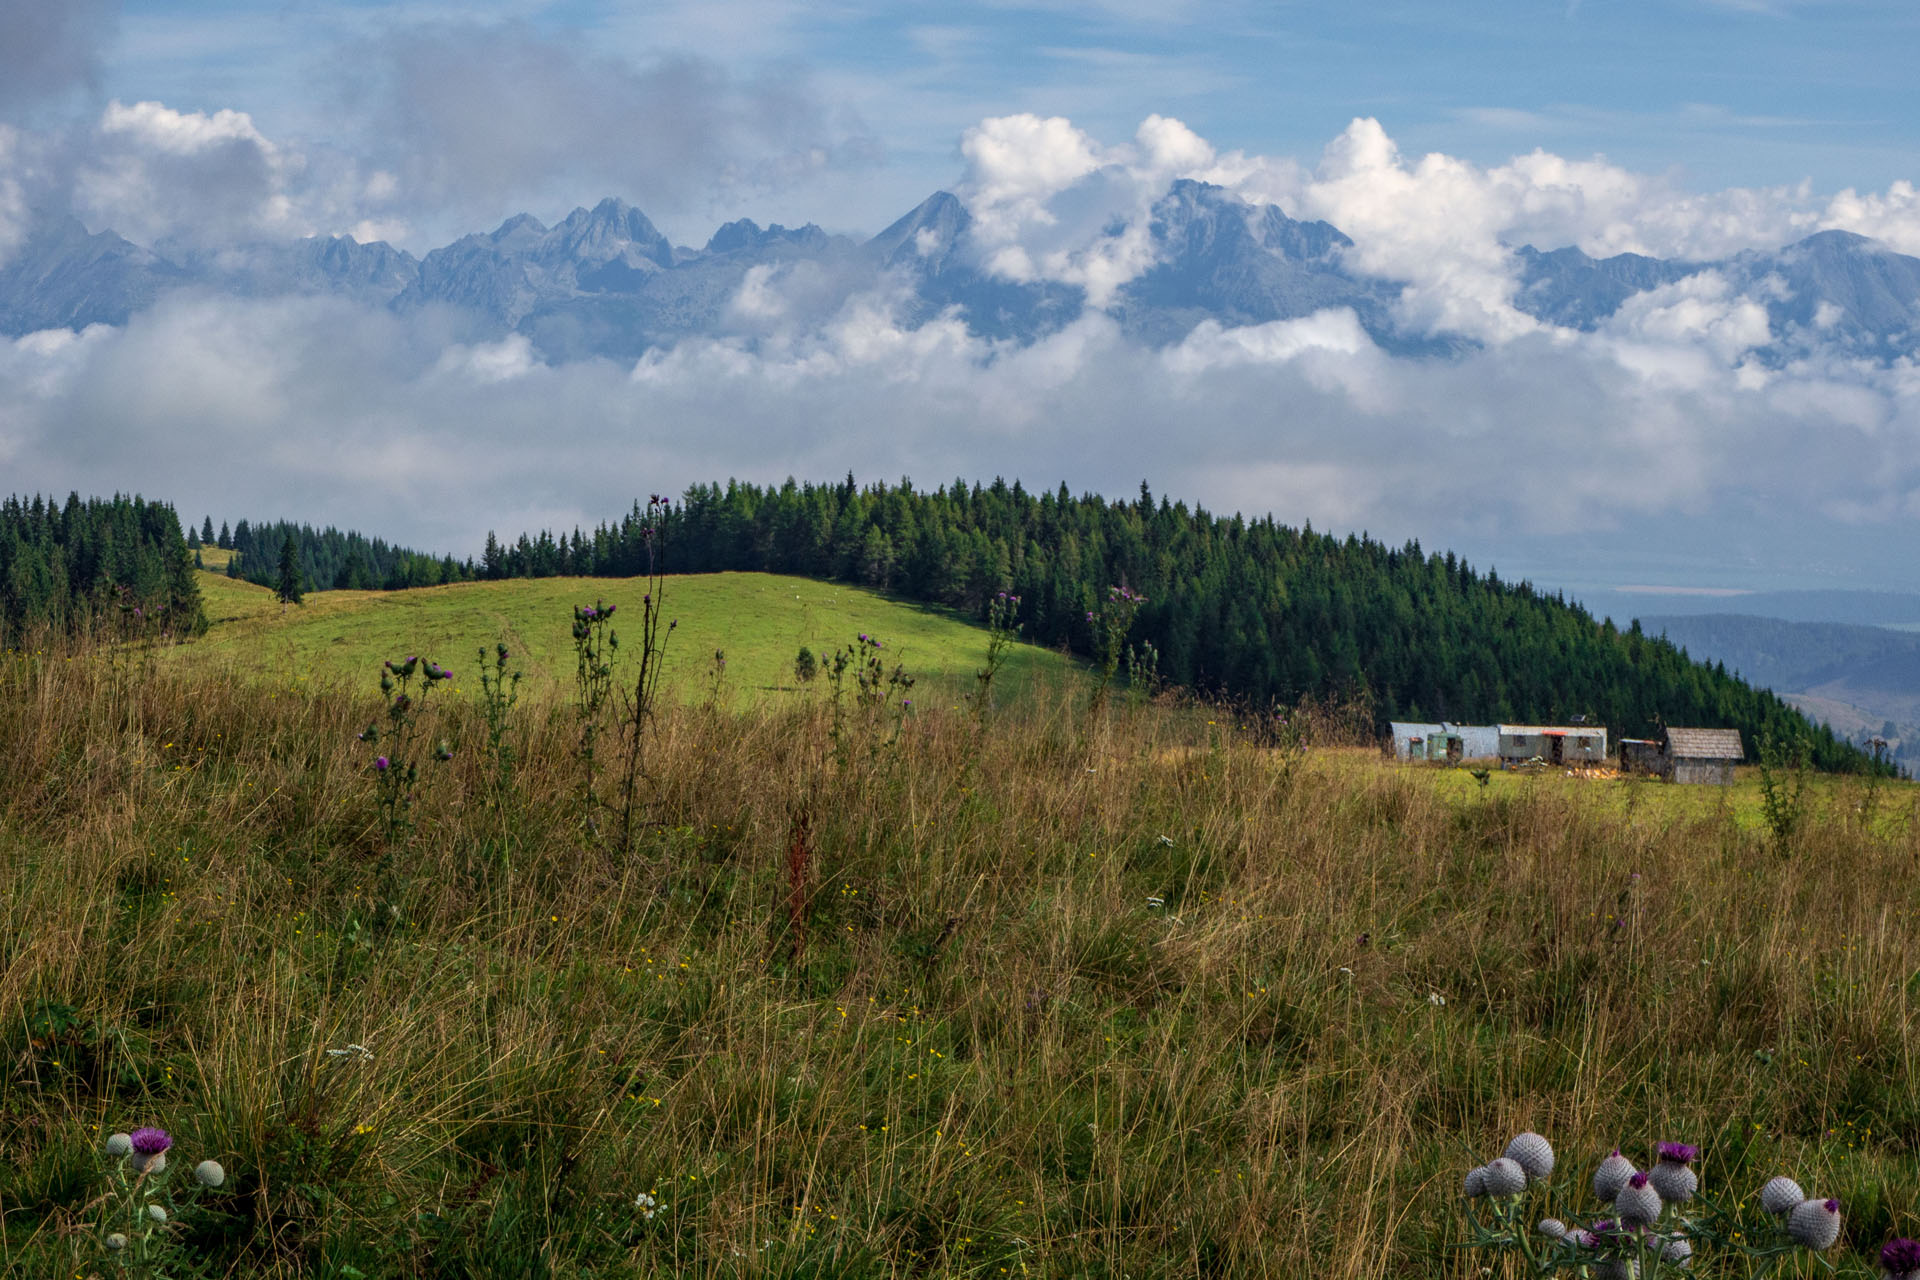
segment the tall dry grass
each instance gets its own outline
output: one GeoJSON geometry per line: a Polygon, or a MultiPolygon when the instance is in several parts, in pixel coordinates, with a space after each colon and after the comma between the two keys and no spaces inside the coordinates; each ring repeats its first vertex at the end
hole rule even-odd
{"type": "MultiPolygon", "coordinates": [[[[1218,715],[1157,706],[1086,716],[1084,691],[1061,688],[976,727],[965,711],[853,719],[837,754],[822,700],[748,713],[670,707],[654,723],[644,824],[633,848],[615,849],[582,824],[567,708],[521,707],[519,784],[506,811],[488,806],[485,764],[472,749],[427,774],[410,839],[383,849],[361,728],[379,703],[280,683],[193,680],[128,654],[6,654],[0,688],[0,1257],[10,1274],[83,1275],[94,1257],[95,1147],[106,1132],[152,1122],[233,1172],[186,1242],[214,1275],[1466,1276],[1480,1264],[1456,1252],[1459,1176],[1523,1127],[1550,1133],[1575,1177],[1614,1144],[1645,1157],[1659,1138],[1701,1142],[1708,1187],[1746,1192],[1779,1170],[1846,1202],[1851,1238],[1869,1248],[1919,1211],[1920,836],[1813,822],[1787,859],[1723,814],[1657,821],[1606,815],[1570,787],[1464,804],[1369,756],[1260,747],[1218,715]]],[[[433,733],[483,742],[476,706],[435,696],[433,733]]]]}

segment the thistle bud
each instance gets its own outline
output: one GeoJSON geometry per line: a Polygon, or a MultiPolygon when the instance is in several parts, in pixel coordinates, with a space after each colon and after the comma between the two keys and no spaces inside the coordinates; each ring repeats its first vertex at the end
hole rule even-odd
{"type": "Polygon", "coordinates": [[[1537,1231],[1542,1235],[1554,1240],[1561,1240],[1568,1236],[1569,1230],[1565,1223],[1558,1219],[1552,1218],[1544,1218],[1537,1225],[1537,1231]]]}
{"type": "Polygon", "coordinates": [[[1841,1223],[1840,1206],[1838,1200],[1829,1198],[1824,1200],[1804,1200],[1790,1211],[1787,1225],[1788,1233],[1795,1242],[1815,1252],[1822,1251],[1832,1246],[1838,1238],[1841,1223]]]}
{"type": "Polygon", "coordinates": [[[1465,1176],[1463,1188],[1464,1195],[1469,1198],[1477,1198],[1483,1196],[1487,1193],[1486,1182],[1486,1166],[1480,1166],[1469,1171],[1465,1176]]]}
{"type": "Polygon", "coordinates": [[[196,1181],[209,1188],[217,1188],[223,1185],[226,1175],[223,1166],[216,1161],[209,1159],[199,1163],[192,1172],[196,1181]]]}
{"type": "Polygon", "coordinates": [[[1619,1191],[1614,1200],[1614,1207],[1622,1223],[1631,1227],[1648,1226],[1658,1218],[1663,1207],[1659,1194],[1650,1183],[1649,1174],[1636,1172],[1619,1191]]]}
{"type": "Polygon", "coordinates": [[[1668,1241],[1661,1250],[1662,1261],[1678,1266],[1685,1266],[1689,1264],[1694,1252],[1690,1243],[1686,1238],[1675,1238],[1668,1241]]]}
{"type": "Polygon", "coordinates": [[[1691,1200],[1698,1186],[1697,1177],[1689,1166],[1699,1153],[1698,1148],[1687,1144],[1664,1142],[1658,1146],[1658,1161],[1649,1174],[1652,1184],[1665,1203],[1685,1203],[1691,1200]]]}
{"type": "Polygon", "coordinates": [[[1787,1214],[1805,1198],[1802,1188],[1791,1177],[1777,1176],[1764,1185],[1759,1195],[1760,1202],[1765,1211],[1776,1216],[1787,1214]]]}
{"type": "Polygon", "coordinates": [[[1555,1156],[1549,1141],[1535,1132],[1525,1132],[1514,1137],[1507,1146],[1504,1155],[1519,1164],[1530,1181],[1543,1181],[1550,1176],[1555,1165],[1555,1156]]]}
{"type": "Polygon", "coordinates": [[[1487,1193],[1496,1196],[1512,1196],[1524,1193],[1527,1183],[1526,1171],[1515,1161],[1503,1156],[1491,1161],[1485,1168],[1485,1178],[1487,1193]]]}
{"type": "Polygon", "coordinates": [[[107,1155],[113,1157],[122,1157],[131,1153],[133,1149],[130,1135],[123,1132],[110,1135],[105,1144],[104,1149],[107,1155]]]}
{"type": "Polygon", "coordinates": [[[1616,1148],[1600,1163],[1594,1175],[1592,1185],[1595,1198],[1610,1204],[1636,1171],[1632,1163],[1625,1159],[1616,1148]]]}
{"type": "Polygon", "coordinates": [[[107,1235],[103,1242],[105,1248],[110,1251],[118,1251],[124,1249],[128,1243],[127,1237],[123,1233],[115,1232],[107,1235]]]}
{"type": "Polygon", "coordinates": [[[156,1223],[165,1223],[168,1219],[167,1211],[162,1205],[155,1203],[148,1203],[145,1208],[147,1216],[156,1223]]]}
{"type": "Polygon", "coordinates": [[[1637,1263],[1631,1258],[1603,1259],[1594,1265],[1593,1273],[1597,1280],[1635,1280],[1638,1274],[1637,1263]]]}

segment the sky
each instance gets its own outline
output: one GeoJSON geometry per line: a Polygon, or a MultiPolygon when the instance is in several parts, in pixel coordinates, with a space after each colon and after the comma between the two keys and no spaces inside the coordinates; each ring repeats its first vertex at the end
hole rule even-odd
{"type": "Polygon", "coordinates": [[[0,264],[39,214],[58,209],[167,252],[207,252],[319,233],[387,240],[418,253],[526,210],[549,222],[610,194],[632,201],[682,244],[737,216],[870,235],[938,188],[957,191],[980,219],[979,251],[1005,275],[1081,283],[1097,301],[1143,267],[1137,242],[1107,231],[1186,175],[1348,232],[1358,266],[1406,281],[1402,317],[1478,343],[1475,354],[1442,366],[1386,356],[1339,314],[1194,336],[1170,351],[1138,351],[1099,313],[1030,349],[1001,350],[946,322],[908,329],[881,296],[853,299],[826,323],[755,346],[693,342],[634,364],[542,365],[521,343],[471,344],[341,301],[177,298],[117,329],[0,338],[0,489],[137,489],[219,517],[287,515],[469,554],[488,530],[595,523],[645,493],[712,478],[993,477],[1127,495],[1139,484],[1210,506],[1448,546],[1554,585],[1920,588],[1909,547],[1920,530],[1920,373],[1819,354],[1771,371],[1753,361],[1755,303],[1704,277],[1642,299],[1593,336],[1545,330],[1512,307],[1517,244],[1712,259],[1840,226],[1920,255],[1919,8],[1903,0],[1467,0],[1452,3],[965,0],[940,6],[759,0],[285,4],[0,0],[0,264]]]}

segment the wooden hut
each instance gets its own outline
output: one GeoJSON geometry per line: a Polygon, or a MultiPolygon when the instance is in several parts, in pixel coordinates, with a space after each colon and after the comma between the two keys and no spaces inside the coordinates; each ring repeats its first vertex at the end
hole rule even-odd
{"type": "Polygon", "coordinates": [[[1744,760],[1744,750],[1739,731],[1734,729],[1669,728],[1665,732],[1667,777],[1675,783],[1701,783],[1727,785],[1733,781],[1734,766],[1744,760]]]}

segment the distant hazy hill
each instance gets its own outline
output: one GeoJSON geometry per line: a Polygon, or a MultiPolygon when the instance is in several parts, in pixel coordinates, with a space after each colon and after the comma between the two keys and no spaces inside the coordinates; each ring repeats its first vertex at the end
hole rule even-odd
{"type": "MultiPolygon", "coordinates": [[[[613,198],[575,211],[552,228],[526,213],[417,257],[387,245],[336,237],[266,245],[239,244],[173,258],[68,217],[44,218],[0,270],[0,332],[13,335],[49,328],[122,323],[172,290],[192,287],[243,296],[328,293],[410,312],[443,307],[465,318],[458,328],[476,338],[522,333],[551,361],[601,356],[626,359],[691,336],[732,336],[751,343],[774,318],[786,325],[824,322],[852,295],[884,287],[910,325],[956,312],[978,336],[1025,342],[1055,331],[1088,308],[1085,292],[1074,285],[1009,280],[987,269],[972,238],[973,217],[959,198],[941,191],[868,240],[740,220],[720,227],[702,248],[673,245],[639,209],[613,198]],[[770,312],[756,303],[754,283],[778,282],[780,303],[770,312]]],[[[1374,341],[1396,353],[1447,356],[1472,345],[1467,339],[1402,330],[1394,314],[1402,282],[1365,274],[1350,265],[1348,235],[1326,222],[1294,220],[1276,206],[1249,204],[1219,186],[1180,179],[1145,214],[1154,263],[1107,299],[1106,308],[1130,333],[1154,344],[1178,341],[1205,320],[1229,327],[1302,317],[1329,308],[1350,308],[1374,341]]],[[[1709,270],[1766,307],[1773,336],[1762,358],[1782,362],[1815,342],[1882,363],[1920,352],[1920,261],[1858,235],[1829,230],[1778,250],[1707,262],[1668,261],[1631,254],[1596,260],[1575,248],[1517,248],[1518,308],[1558,326],[1600,327],[1635,295],[1709,270]]]]}
{"type": "Polygon", "coordinates": [[[1906,747],[1904,758],[1920,759],[1920,703],[1920,634],[1872,626],[1800,622],[1735,614],[1642,618],[1643,628],[1651,634],[1664,634],[1696,659],[1720,661],[1755,685],[1769,688],[1850,737],[1885,735],[1906,747]]]}

